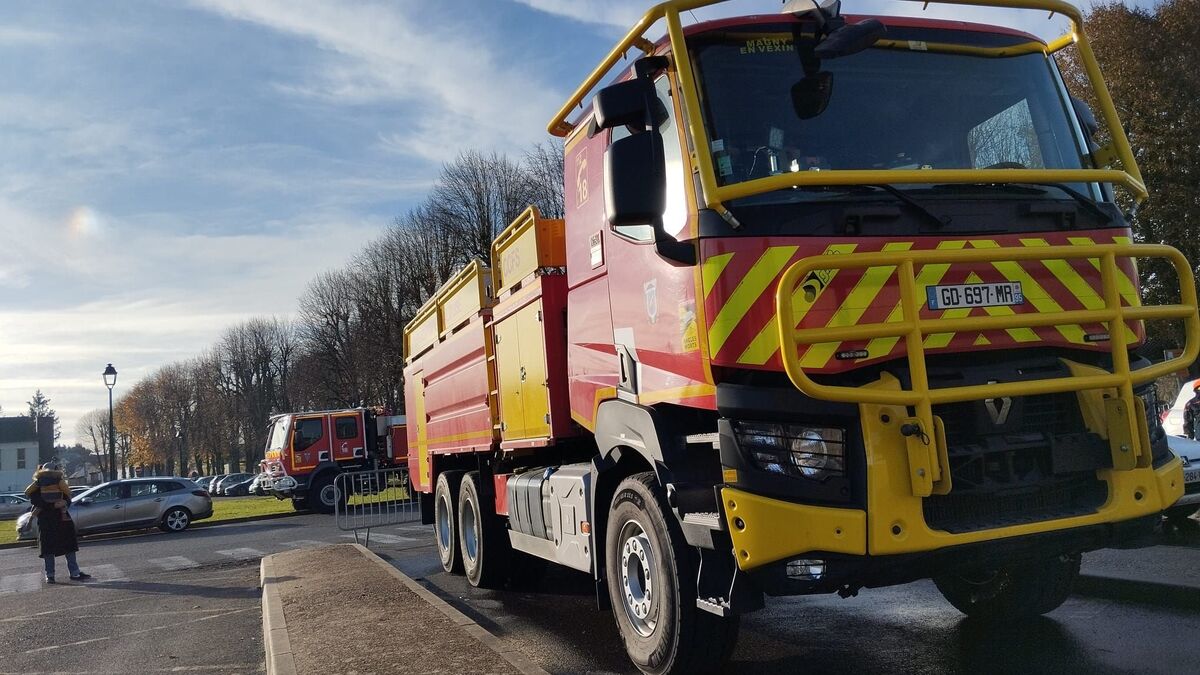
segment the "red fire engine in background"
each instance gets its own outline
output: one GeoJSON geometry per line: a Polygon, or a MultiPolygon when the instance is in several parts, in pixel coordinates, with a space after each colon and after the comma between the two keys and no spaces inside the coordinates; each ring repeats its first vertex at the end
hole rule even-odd
{"type": "Polygon", "coordinates": [[[346,495],[339,495],[334,486],[335,476],[340,472],[380,468],[403,467],[407,464],[407,441],[404,415],[386,415],[379,409],[355,408],[350,409],[279,414],[271,418],[271,426],[261,470],[272,478],[271,490],[279,499],[290,498],[297,509],[313,509],[323,513],[332,513],[338,500],[345,500],[346,495]]]}

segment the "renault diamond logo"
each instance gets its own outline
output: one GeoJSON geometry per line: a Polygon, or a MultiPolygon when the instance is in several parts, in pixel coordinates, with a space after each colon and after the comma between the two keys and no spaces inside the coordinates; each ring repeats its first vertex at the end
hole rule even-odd
{"type": "MultiPolygon", "coordinates": [[[[1002,397],[1000,398],[985,399],[984,404],[993,423],[997,426],[1001,426],[1005,424],[1010,413],[1013,400],[1009,397],[1002,397]]],[[[989,381],[988,384],[997,384],[997,381],[989,381]]]]}

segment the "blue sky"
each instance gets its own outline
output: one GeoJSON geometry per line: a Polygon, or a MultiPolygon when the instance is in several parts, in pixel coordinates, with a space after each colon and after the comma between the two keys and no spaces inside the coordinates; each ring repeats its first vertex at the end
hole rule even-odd
{"type": "MultiPolygon", "coordinates": [[[[337,267],[424,195],[443,162],[468,147],[518,153],[532,142],[547,140],[543,126],[565,97],[651,2],[626,0],[406,0],[391,2],[308,0],[77,1],[0,4],[0,403],[9,414],[20,412],[36,387],[48,394],[63,419],[64,440],[71,441],[78,416],[107,402],[100,374],[110,360],[121,373],[118,391],[166,362],[198,354],[229,324],[259,314],[289,315],[307,280],[322,270],[337,267]]],[[[1050,38],[1062,32],[1064,24],[1041,13],[931,7],[927,15],[1014,25],[1050,38]]],[[[920,14],[921,4],[889,0],[845,0],[846,13],[920,14]]],[[[779,11],[778,0],[737,0],[717,9],[697,10],[694,18],[779,11]]]]}

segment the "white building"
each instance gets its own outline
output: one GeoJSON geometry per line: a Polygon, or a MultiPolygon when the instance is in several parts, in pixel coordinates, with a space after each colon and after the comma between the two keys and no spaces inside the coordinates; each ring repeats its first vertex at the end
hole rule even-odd
{"type": "Polygon", "coordinates": [[[45,433],[39,434],[30,418],[24,417],[0,417],[0,493],[21,492],[30,484],[33,473],[41,461],[41,447],[49,442],[48,450],[52,452],[53,444],[52,427],[48,439],[45,433]]]}

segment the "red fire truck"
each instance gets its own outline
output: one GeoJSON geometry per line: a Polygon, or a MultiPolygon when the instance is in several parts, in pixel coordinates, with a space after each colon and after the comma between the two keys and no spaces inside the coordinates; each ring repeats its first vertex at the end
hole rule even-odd
{"type": "Polygon", "coordinates": [[[733,649],[740,614],[761,608],[764,595],[840,593],[931,577],[951,605],[982,620],[1021,621],[1055,609],[1070,594],[1084,552],[1110,546],[1136,546],[1183,491],[1183,474],[1155,416],[1153,380],[1190,364],[1200,350],[1200,320],[1191,265],[1169,245],[1136,245],[1113,191],[1144,201],[1146,190],[1074,7],[1058,0],[948,0],[952,4],[1032,8],[1071,18],[1074,31],[1050,43],[1007,28],[922,19],[843,17],[833,0],[790,2],[784,13],[684,25],[686,12],[718,0],[672,0],[655,6],[617,45],[551,120],[549,132],[565,139],[565,220],[545,219],[532,207],[495,238],[489,260],[472,262],[449,280],[405,328],[409,462],[444,568],[478,585],[502,585],[519,553],[592,574],[634,663],[647,673],[716,671],[733,649]],[[1143,306],[1134,259],[1157,258],[1179,275],[1178,303],[1143,306]],[[1148,319],[1181,321],[1188,339],[1178,358],[1154,365],[1139,355],[1148,319]],[[1054,53],[1073,47],[1090,77],[1103,124],[1064,88],[1054,53]],[[655,43],[644,36],[658,21],[668,34],[655,43]],[[610,78],[632,49],[643,54],[610,78]]]}
{"type": "Polygon", "coordinates": [[[380,410],[364,408],[291,413],[273,416],[264,457],[259,470],[271,477],[271,492],[281,499],[290,498],[297,509],[313,509],[323,513],[332,513],[338,500],[347,498],[334,488],[334,478],[340,472],[379,468],[402,467],[407,465],[408,446],[404,415],[386,415],[380,410]]]}

